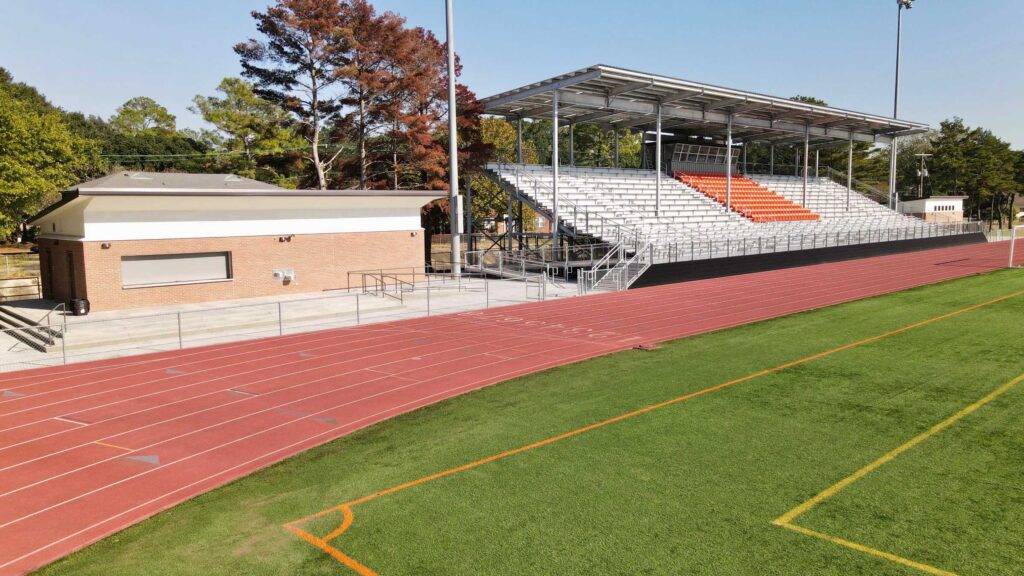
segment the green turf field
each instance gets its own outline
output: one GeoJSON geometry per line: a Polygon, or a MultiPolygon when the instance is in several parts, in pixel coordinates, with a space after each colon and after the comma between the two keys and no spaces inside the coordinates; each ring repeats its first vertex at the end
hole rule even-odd
{"type": "MultiPolygon", "coordinates": [[[[209,575],[356,574],[282,526],[292,520],[404,483],[644,407],[748,376],[728,386],[352,506],[354,523],[329,545],[381,575],[648,574],[723,575],[787,575],[1024,574],[1024,385],[1013,384],[1024,371],[1024,294],[886,335],[903,327],[1024,289],[1022,271],[1003,271],[669,343],[656,350],[621,353],[507,382],[404,416],[311,451],[191,501],[40,571],[46,575],[196,574],[209,575]],[[757,372],[876,336],[881,337],[767,373],[757,372]],[[825,490],[815,505],[797,515],[790,512],[825,490]]],[[[342,513],[332,513],[295,526],[320,538],[342,523],[342,513]]]]}

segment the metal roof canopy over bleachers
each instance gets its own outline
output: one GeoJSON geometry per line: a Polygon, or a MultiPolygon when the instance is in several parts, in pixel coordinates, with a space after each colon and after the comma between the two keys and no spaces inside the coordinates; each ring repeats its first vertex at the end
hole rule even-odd
{"type": "Polygon", "coordinates": [[[813,145],[853,141],[888,145],[892,138],[927,131],[926,124],[825,106],[814,105],[789,99],[603,65],[596,65],[481,99],[486,113],[514,119],[524,118],[551,119],[555,91],[557,91],[559,124],[594,123],[610,129],[636,128],[654,129],[660,104],[663,130],[695,130],[707,135],[725,136],[731,116],[733,138],[779,143],[802,142],[807,137],[813,145]]]}

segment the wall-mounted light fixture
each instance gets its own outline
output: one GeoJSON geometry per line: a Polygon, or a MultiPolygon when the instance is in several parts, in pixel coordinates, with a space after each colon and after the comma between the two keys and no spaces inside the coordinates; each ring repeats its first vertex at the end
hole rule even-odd
{"type": "Polygon", "coordinates": [[[291,242],[293,235],[283,235],[285,236],[280,236],[278,239],[279,242],[291,242]]]}
{"type": "Polygon", "coordinates": [[[101,244],[101,249],[105,249],[103,250],[109,249],[111,248],[111,244],[108,242],[104,242],[102,243],[101,244]]]}

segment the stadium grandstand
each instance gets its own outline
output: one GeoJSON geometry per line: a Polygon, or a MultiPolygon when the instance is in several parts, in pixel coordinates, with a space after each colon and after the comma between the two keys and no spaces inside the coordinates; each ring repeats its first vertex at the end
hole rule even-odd
{"type": "Polygon", "coordinates": [[[614,287],[629,287],[651,266],[744,256],[863,246],[887,246],[891,251],[978,240],[980,229],[976,222],[933,224],[897,212],[895,197],[874,190],[874,200],[853,184],[852,163],[854,144],[888,145],[900,137],[926,132],[925,124],[602,65],[596,65],[484,98],[485,113],[509,119],[517,128],[516,163],[489,163],[487,172],[516,202],[528,204],[551,222],[552,245],[557,247],[583,243],[608,243],[615,258],[593,263],[591,270],[579,269],[583,291],[600,285],[603,277],[615,277],[614,287]],[[612,166],[586,167],[560,164],[557,133],[568,125],[571,150],[574,125],[594,123],[615,134],[612,166]],[[551,165],[523,164],[522,141],[523,120],[551,120],[554,132],[551,165]],[[643,136],[642,169],[619,167],[618,140],[624,131],[639,131],[643,136]],[[846,174],[811,163],[812,151],[839,146],[848,148],[846,174]],[[774,145],[801,146],[800,159],[785,175],[775,168],[774,145]],[[764,167],[746,163],[746,146],[755,142],[770,146],[772,160],[764,167]]]}

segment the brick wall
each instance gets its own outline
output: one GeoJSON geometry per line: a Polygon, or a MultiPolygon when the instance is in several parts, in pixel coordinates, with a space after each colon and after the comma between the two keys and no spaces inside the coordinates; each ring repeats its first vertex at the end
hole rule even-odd
{"type": "MultiPolygon", "coordinates": [[[[408,231],[297,235],[282,243],[277,236],[234,237],[158,240],[112,241],[109,248],[104,249],[101,242],[78,243],[80,256],[84,256],[84,263],[78,267],[83,277],[78,288],[81,297],[88,297],[94,311],[202,302],[284,294],[314,293],[347,286],[347,272],[362,269],[423,266],[423,230],[408,231]],[[123,288],[121,276],[121,256],[215,252],[231,252],[232,280],[218,282],[133,288],[123,288]],[[294,269],[296,280],[286,285],[273,276],[273,269],[294,269]]],[[[65,269],[54,266],[54,297],[62,300],[61,286],[67,285],[65,269]]],[[[73,243],[60,240],[61,249],[73,243]]],[[[40,240],[41,252],[45,244],[53,240],[40,240]]]]}
{"type": "Polygon", "coordinates": [[[40,272],[44,297],[60,302],[66,302],[74,298],[88,298],[87,278],[84,262],[84,247],[81,241],[58,240],[42,238],[37,241],[40,252],[40,272]],[[74,283],[70,282],[70,268],[74,269],[74,283]]]}

